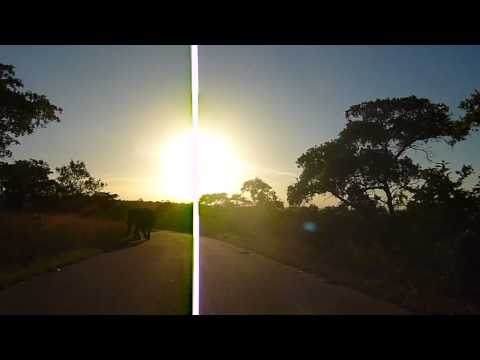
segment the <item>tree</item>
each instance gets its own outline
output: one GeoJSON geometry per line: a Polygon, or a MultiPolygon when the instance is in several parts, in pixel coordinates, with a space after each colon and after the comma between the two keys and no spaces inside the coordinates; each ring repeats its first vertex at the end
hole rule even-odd
{"type": "Polygon", "coordinates": [[[96,192],[96,193],[92,195],[92,200],[100,201],[104,201],[108,202],[116,200],[119,198],[119,195],[114,193],[106,192],[96,192]]]}
{"type": "Polygon", "coordinates": [[[118,194],[107,192],[97,192],[91,196],[90,200],[100,208],[104,210],[107,209],[113,205],[116,200],[118,200],[119,196],[118,194]]]}
{"type": "Polygon", "coordinates": [[[201,196],[199,203],[203,205],[211,206],[218,205],[222,206],[223,205],[228,205],[230,202],[230,200],[227,194],[228,193],[215,193],[211,194],[205,194],[201,196]]]}
{"type": "Polygon", "coordinates": [[[55,169],[58,174],[57,181],[60,187],[60,191],[63,195],[72,196],[91,196],[101,191],[107,184],[91,176],[86,167],[85,163],[82,161],[75,161],[71,160],[69,164],[55,169]]]}
{"type": "Polygon", "coordinates": [[[467,220],[468,217],[474,217],[478,211],[478,197],[474,187],[473,191],[464,190],[464,182],[473,172],[473,167],[464,165],[460,171],[456,171],[457,179],[453,180],[451,177],[451,171],[448,167],[448,163],[442,161],[434,167],[421,170],[421,177],[424,181],[421,185],[411,189],[413,195],[409,207],[415,208],[430,209],[434,207],[440,207],[450,213],[455,213],[467,220]]]}
{"type": "Polygon", "coordinates": [[[23,84],[21,80],[15,77],[15,68],[11,65],[5,65],[0,63],[0,157],[10,157],[12,154],[8,147],[20,143],[17,138],[21,136],[32,134],[35,129],[39,127],[44,127],[49,123],[53,121],[60,122],[59,115],[62,111],[62,109],[50,103],[46,96],[29,91],[23,91],[23,84]]]}
{"type": "Polygon", "coordinates": [[[240,194],[232,194],[230,198],[230,204],[236,206],[248,206],[252,205],[252,202],[244,197],[240,194]]]}
{"type": "Polygon", "coordinates": [[[451,146],[465,138],[473,127],[478,125],[478,99],[473,97],[460,105],[466,112],[465,117],[454,121],[449,114],[449,108],[443,104],[435,104],[426,99],[411,96],[407,97],[371,101],[352,106],[346,112],[347,125],[340,133],[338,138],[307,150],[296,162],[302,172],[296,183],[288,187],[288,200],[291,205],[298,205],[318,194],[330,193],[343,203],[353,208],[363,210],[372,209],[380,204],[386,206],[390,214],[394,215],[397,208],[406,204],[411,186],[421,179],[420,167],[407,155],[409,150],[421,151],[429,158],[430,154],[426,145],[432,141],[444,141],[451,146]]]}
{"type": "Polygon", "coordinates": [[[283,207],[283,202],[279,201],[276,194],[270,185],[269,185],[259,178],[255,178],[251,180],[245,181],[241,189],[242,193],[248,192],[254,206],[264,206],[283,207]]]}
{"type": "MultiPolygon", "coordinates": [[[[480,125],[480,93],[478,90],[474,90],[474,92],[467,98],[460,103],[459,108],[465,112],[465,114],[462,118],[464,121],[464,131],[469,131],[472,127],[480,125]]],[[[474,129],[478,130],[478,126],[474,129]]]]}
{"type": "Polygon", "coordinates": [[[212,194],[208,194],[202,195],[199,201],[201,205],[212,206],[248,206],[252,205],[252,201],[251,201],[244,197],[240,194],[233,194],[229,197],[227,193],[214,193],[212,194]]]}
{"type": "Polygon", "coordinates": [[[53,195],[56,189],[54,180],[49,179],[49,175],[52,173],[48,164],[41,160],[29,159],[31,160],[20,160],[10,164],[6,163],[0,163],[0,196],[8,209],[21,210],[27,202],[33,201],[43,197],[47,197],[53,195]]]}

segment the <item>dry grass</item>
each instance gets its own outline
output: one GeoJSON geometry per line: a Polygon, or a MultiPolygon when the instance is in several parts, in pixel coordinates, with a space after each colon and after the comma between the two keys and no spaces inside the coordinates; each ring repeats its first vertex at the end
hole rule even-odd
{"type": "Polygon", "coordinates": [[[20,266],[0,272],[0,289],[4,288],[19,282],[30,278],[35,275],[49,271],[58,271],[63,267],[77,262],[83,259],[99,254],[102,251],[98,249],[90,249],[86,248],[84,249],[73,250],[64,253],[49,257],[35,260],[34,262],[26,266],[20,266]]]}
{"type": "Polygon", "coordinates": [[[112,249],[125,243],[125,226],[122,222],[88,217],[81,217],[77,215],[59,215],[1,214],[0,219],[0,272],[5,273],[12,269],[27,268],[42,261],[55,262],[55,257],[65,257],[67,253],[76,252],[80,250],[90,249],[88,253],[95,249],[102,251],[112,249]]]}
{"type": "Polygon", "coordinates": [[[399,305],[416,313],[429,314],[480,313],[480,308],[470,299],[464,298],[455,291],[454,263],[455,259],[454,248],[448,238],[438,238],[426,230],[413,233],[416,223],[406,222],[392,228],[374,218],[370,219],[357,218],[352,214],[343,214],[338,211],[328,211],[297,213],[290,211],[268,211],[252,208],[235,208],[201,207],[201,228],[202,234],[226,241],[240,247],[246,248],[281,262],[321,276],[331,282],[341,284],[399,305]],[[314,221],[318,227],[314,233],[305,232],[302,225],[306,221],[314,221]]]}

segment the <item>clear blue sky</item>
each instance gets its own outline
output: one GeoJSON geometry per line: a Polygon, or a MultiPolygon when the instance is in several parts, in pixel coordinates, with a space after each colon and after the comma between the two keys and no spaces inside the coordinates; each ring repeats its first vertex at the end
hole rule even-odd
{"type": "MultiPolygon", "coordinates": [[[[294,162],[307,148],[335,137],[345,124],[344,112],[351,105],[378,98],[415,95],[448,104],[454,114],[460,101],[480,86],[480,46],[200,46],[200,88],[201,124],[205,129],[226,135],[233,141],[242,158],[250,167],[244,178],[259,176],[272,185],[281,198],[285,199],[286,187],[295,181],[298,171],[294,162]]],[[[46,94],[53,102],[65,109],[61,123],[51,125],[21,140],[23,145],[12,148],[16,159],[34,157],[44,159],[54,167],[65,163],[71,158],[84,160],[93,174],[106,180],[110,185],[108,189],[128,199],[149,198],[156,200],[169,196],[151,190],[158,178],[158,146],[171,135],[190,127],[189,98],[189,46],[0,46],[0,62],[15,65],[27,89],[46,94]]],[[[438,159],[444,159],[456,166],[469,162],[480,174],[480,133],[451,150],[446,145],[433,147],[438,159]]]]}

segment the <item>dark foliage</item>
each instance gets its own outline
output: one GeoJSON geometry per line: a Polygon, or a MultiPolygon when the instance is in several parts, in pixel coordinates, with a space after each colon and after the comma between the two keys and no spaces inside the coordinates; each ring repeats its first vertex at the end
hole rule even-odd
{"type": "Polygon", "coordinates": [[[297,182],[288,188],[288,200],[291,205],[299,205],[312,199],[315,195],[329,193],[351,208],[370,212],[378,206],[385,206],[391,215],[407,204],[413,187],[423,180],[422,176],[426,175],[407,153],[411,151],[422,151],[429,159],[429,152],[426,146],[429,142],[442,140],[452,146],[459,141],[464,140],[469,133],[479,125],[479,93],[475,92],[472,97],[463,101],[459,107],[467,112],[464,117],[457,120],[451,119],[447,105],[431,103],[428,99],[419,99],[414,96],[371,101],[352,106],[346,111],[347,125],[339,134],[338,138],[307,150],[297,161],[298,167],[303,170],[297,182]]]}
{"type": "Polygon", "coordinates": [[[86,167],[85,163],[82,161],[75,161],[71,160],[68,164],[55,169],[58,174],[58,176],[56,180],[58,184],[58,191],[61,196],[92,196],[96,194],[107,185],[99,179],[92,177],[86,167]]]}
{"type": "Polygon", "coordinates": [[[0,63],[0,157],[11,157],[11,151],[7,148],[12,145],[19,144],[18,137],[31,134],[37,127],[45,127],[48,123],[60,121],[59,115],[62,111],[62,109],[50,103],[46,96],[29,91],[24,91],[22,81],[15,77],[15,68],[11,65],[5,65],[0,63]]]}
{"type": "Polygon", "coordinates": [[[56,182],[48,177],[52,173],[47,163],[41,160],[29,159],[31,160],[18,160],[11,164],[5,163],[0,163],[0,203],[4,203],[4,205],[7,209],[19,211],[24,209],[25,203],[37,203],[43,199],[51,197],[56,193],[56,182]]]}
{"type": "Polygon", "coordinates": [[[248,193],[253,206],[268,207],[282,208],[283,204],[278,198],[274,190],[269,185],[259,178],[255,178],[250,180],[245,181],[241,189],[242,194],[248,193]]]}

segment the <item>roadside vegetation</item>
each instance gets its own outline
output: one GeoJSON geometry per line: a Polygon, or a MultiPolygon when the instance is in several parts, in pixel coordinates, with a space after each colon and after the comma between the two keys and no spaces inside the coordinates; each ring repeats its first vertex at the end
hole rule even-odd
{"type": "Polygon", "coordinates": [[[436,161],[429,145],[435,143],[453,147],[477,131],[480,124],[480,92],[475,91],[471,96],[459,103],[462,116],[454,119],[446,105],[415,97],[375,100],[352,106],[346,112],[346,125],[336,138],[308,149],[296,160],[301,173],[296,182],[287,188],[289,206],[285,209],[270,186],[260,179],[247,180],[238,195],[208,194],[201,198],[201,231],[205,235],[219,238],[241,247],[246,247],[276,259],[388,300],[420,313],[478,313],[480,307],[480,181],[474,179],[474,169],[468,164],[454,170],[444,161],[436,161]],[[314,204],[317,195],[329,195],[338,199],[338,206],[319,208],[314,204]],[[420,164],[415,154],[424,155],[426,166],[420,164]]]}

